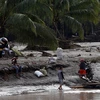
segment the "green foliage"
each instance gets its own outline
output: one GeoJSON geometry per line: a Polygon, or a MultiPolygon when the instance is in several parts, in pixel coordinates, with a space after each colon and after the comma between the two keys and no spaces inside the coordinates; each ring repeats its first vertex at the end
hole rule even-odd
{"type": "Polygon", "coordinates": [[[23,14],[14,14],[11,16],[10,17],[7,21],[6,27],[12,26],[10,27],[14,28],[18,28],[20,31],[20,29],[24,29],[25,27],[25,30],[30,30],[36,34],[36,25],[35,27],[34,23],[27,15],[23,14]]]}
{"type": "Polygon", "coordinates": [[[81,22],[83,23],[85,21],[89,21],[95,23],[99,22],[98,21],[98,13],[100,10],[100,2],[99,4],[97,0],[80,0],[80,2],[77,2],[71,5],[70,10],[71,11],[67,13],[81,22]]]}
{"type": "Polygon", "coordinates": [[[45,25],[44,21],[41,20],[38,16],[28,13],[25,14],[33,21],[44,25],[45,25]]]}
{"type": "Polygon", "coordinates": [[[34,8],[32,12],[37,15],[48,24],[50,24],[48,25],[52,24],[53,16],[52,12],[51,3],[49,5],[49,1],[51,0],[37,0],[36,5],[35,3],[34,8]]]}
{"type": "MultiPolygon", "coordinates": [[[[66,23],[67,26],[71,29],[73,33],[78,33],[81,39],[84,39],[84,30],[82,26],[82,24],[83,24],[88,21],[89,22],[93,22],[91,23],[97,24],[99,19],[98,13],[99,15],[100,11],[100,2],[97,0],[54,0],[55,2],[52,9],[54,10],[53,17],[54,15],[54,22],[56,22],[56,26],[58,22],[62,23],[60,22],[66,23]]],[[[58,28],[57,25],[56,28],[58,28]]],[[[65,29],[61,30],[64,31],[64,30],[65,29]]]]}
{"type": "MultiPolygon", "coordinates": [[[[97,24],[98,22],[98,14],[100,11],[100,2],[97,0],[37,0],[35,5],[34,6],[34,14],[35,14],[42,18],[41,19],[45,21],[48,26],[50,26],[54,27],[55,30],[60,37],[58,38],[62,38],[63,37],[63,32],[65,32],[64,25],[64,23],[66,24],[67,28],[70,28],[71,29],[73,33],[78,33],[81,39],[84,39],[84,30],[82,24],[83,24],[88,21],[89,22],[93,22],[91,23],[97,24]],[[57,24],[60,23],[60,26],[57,24]]],[[[64,33],[64,35],[65,34],[67,33],[64,33]]]]}
{"type": "MultiPolygon", "coordinates": [[[[53,31],[48,27],[46,25],[44,21],[37,16],[39,15],[33,12],[34,10],[34,6],[35,8],[36,2],[38,0],[1,0],[0,3],[0,27],[4,27],[1,29],[4,29],[3,32],[8,33],[13,33],[16,37],[17,35],[17,40],[24,43],[30,44],[32,46],[37,45],[41,45],[46,46],[51,48],[49,49],[56,49],[56,48],[58,44],[57,45],[57,40],[54,34],[56,33],[53,31]]],[[[49,9],[51,8],[45,7],[49,9]]]]}
{"type": "Polygon", "coordinates": [[[75,33],[81,33],[79,35],[82,40],[83,40],[84,36],[84,31],[81,23],[72,17],[70,16],[66,16],[65,20],[66,26],[67,24],[70,28],[71,30],[72,28],[72,32],[75,33]]]}
{"type": "Polygon", "coordinates": [[[64,34],[67,34],[66,29],[67,28],[68,28],[73,31],[71,32],[74,33],[78,33],[81,39],[83,40],[84,38],[84,30],[82,25],[87,22],[90,22],[96,24],[99,22],[100,18],[100,1],[98,0],[0,0],[0,27],[4,27],[1,29],[3,29],[8,32],[13,33],[18,37],[18,40],[24,43],[28,43],[32,45],[32,46],[37,45],[42,45],[47,46],[53,49],[54,48],[55,49],[56,48],[58,44],[57,42],[56,35],[61,39],[61,35],[63,38],[64,34]],[[55,31],[55,33],[52,29],[48,28],[51,27],[56,30],[55,31]]]}

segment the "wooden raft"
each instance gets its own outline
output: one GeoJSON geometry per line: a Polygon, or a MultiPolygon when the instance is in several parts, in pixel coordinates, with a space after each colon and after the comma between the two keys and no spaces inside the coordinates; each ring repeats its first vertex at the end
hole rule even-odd
{"type": "Polygon", "coordinates": [[[93,82],[89,83],[82,84],[84,88],[100,88],[100,82],[91,83],[93,82]]]}
{"type": "Polygon", "coordinates": [[[92,83],[85,83],[81,85],[75,86],[71,86],[71,88],[85,88],[96,89],[100,89],[100,82],[94,82],[96,83],[90,82],[92,83]]]}

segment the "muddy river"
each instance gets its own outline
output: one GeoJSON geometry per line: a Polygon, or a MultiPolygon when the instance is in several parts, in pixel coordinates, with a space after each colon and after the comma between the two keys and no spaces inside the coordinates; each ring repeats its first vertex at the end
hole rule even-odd
{"type": "Polygon", "coordinates": [[[49,86],[18,86],[10,87],[12,86],[2,87],[0,89],[0,100],[100,100],[100,89],[72,89],[66,86],[63,86],[63,90],[58,90],[58,85],[51,85],[49,86]]]}

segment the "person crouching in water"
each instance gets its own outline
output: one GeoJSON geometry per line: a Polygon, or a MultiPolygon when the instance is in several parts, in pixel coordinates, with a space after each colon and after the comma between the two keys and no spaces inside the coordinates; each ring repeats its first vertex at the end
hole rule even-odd
{"type": "Polygon", "coordinates": [[[16,57],[13,57],[11,61],[12,61],[13,68],[16,70],[16,77],[19,78],[20,78],[22,71],[22,67],[17,63],[18,57],[19,56],[14,56],[16,57]]]}
{"type": "Polygon", "coordinates": [[[62,66],[59,66],[57,67],[58,77],[60,85],[58,89],[61,90],[62,90],[62,88],[64,77],[63,73],[62,66]]]}
{"type": "Polygon", "coordinates": [[[81,60],[80,61],[80,65],[79,63],[80,70],[78,72],[80,77],[85,80],[89,82],[91,81],[87,78],[86,73],[87,75],[86,71],[87,67],[85,63],[85,60],[83,59],[81,60]]]}

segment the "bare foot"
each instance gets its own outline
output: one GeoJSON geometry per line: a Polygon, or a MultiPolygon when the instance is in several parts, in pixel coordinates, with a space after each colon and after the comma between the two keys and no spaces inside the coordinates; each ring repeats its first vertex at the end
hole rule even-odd
{"type": "Polygon", "coordinates": [[[60,87],[57,89],[62,90],[62,88],[60,87]]]}

